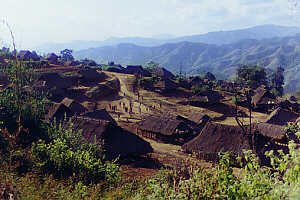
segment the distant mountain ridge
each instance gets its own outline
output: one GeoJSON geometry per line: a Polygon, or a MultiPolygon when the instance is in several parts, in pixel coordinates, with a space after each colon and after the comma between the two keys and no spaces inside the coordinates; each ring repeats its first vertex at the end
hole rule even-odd
{"type": "Polygon", "coordinates": [[[235,72],[236,67],[240,64],[259,64],[271,70],[275,70],[279,65],[285,68],[285,75],[286,83],[285,88],[287,92],[292,92],[300,89],[300,34],[293,36],[258,40],[254,39],[246,39],[230,44],[221,44],[223,45],[186,42],[174,43],[170,43],[154,47],[145,47],[132,44],[120,44],[116,46],[109,46],[89,49],[75,52],[75,57],[80,59],[85,58],[90,58],[98,61],[100,60],[105,61],[109,60],[124,64],[143,64],[151,60],[160,63],[161,65],[174,72],[178,72],[181,67],[186,72],[190,74],[195,74],[207,71],[213,72],[220,78],[227,79],[232,76],[235,72]]]}
{"type": "Polygon", "coordinates": [[[48,53],[46,52],[58,52],[66,48],[72,49],[76,51],[85,49],[92,48],[107,46],[114,46],[123,43],[129,43],[141,46],[151,47],[158,46],[168,43],[190,42],[212,44],[220,45],[234,43],[244,39],[258,39],[258,40],[267,38],[291,36],[300,33],[300,27],[289,27],[273,25],[262,25],[249,28],[236,30],[226,31],[211,32],[204,34],[195,35],[173,38],[173,36],[164,34],[165,35],[155,36],[153,38],[135,37],[125,37],[123,38],[113,37],[103,41],[81,41],[79,40],[66,43],[50,43],[38,46],[39,47],[34,48],[40,52],[48,53]]]}

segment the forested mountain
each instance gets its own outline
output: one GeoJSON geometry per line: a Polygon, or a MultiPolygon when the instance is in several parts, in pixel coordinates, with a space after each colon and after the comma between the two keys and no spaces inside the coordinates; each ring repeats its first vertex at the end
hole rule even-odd
{"type": "Polygon", "coordinates": [[[201,73],[205,71],[209,71],[214,73],[220,78],[231,78],[238,64],[258,64],[264,66],[269,69],[273,70],[280,66],[285,67],[286,91],[290,92],[300,88],[300,34],[293,36],[258,40],[254,39],[246,39],[230,44],[217,45],[213,44],[195,43],[188,42],[170,43],[154,47],[145,47],[132,44],[122,44],[115,46],[110,46],[95,48],[79,51],[74,54],[78,59],[89,58],[99,61],[114,61],[123,64],[143,64],[151,60],[159,63],[174,72],[179,72],[180,67],[185,72],[192,74],[201,73]]]}
{"type": "Polygon", "coordinates": [[[151,38],[137,37],[126,37],[122,38],[116,37],[112,37],[106,40],[102,41],[83,41],[79,40],[66,43],[50,43],[46,44],[36,47],[37,50],[41,52],[58,52],[63,49],[67,48],[75,50],[79,50],[98,47],[109,46],[114,46],[123,43],[129,43],[141,46],[145,46],[150,47],[162,45],[168,43],[191,42],[211,44],[217,44],[217,45],[234,43],[244,39],[258,39],[258,40],[266,38],[280,37],[291,36],[300,33],[300,28],[296,27],[288,27],[273,25],[262,25],[245,29],[226,31],[210,32],[205,34],[201,34],[188,36],[179,37],[175,38],[170,35],[155,36],[151,38]]]}

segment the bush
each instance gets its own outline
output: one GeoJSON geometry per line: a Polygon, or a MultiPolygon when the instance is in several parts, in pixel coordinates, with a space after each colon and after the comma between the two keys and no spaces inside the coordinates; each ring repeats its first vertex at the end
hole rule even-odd
{"type": "Polygon", "coordinates": [[[47,112],[45,108],[49,103],[47,99],[47,94],[42,93],[34,90],[30,87],[37,78],[38,75],[36,74],[29,68],[25,64],[16,62],[10,62],[6,67],[5,71],[8,77],[11,86],[0,92],[0,130],[2,133],[5,132],[12,137],[15,137],[17,144],[25,145],[29,145],[33,141],[34,141],[38,138],[46,139],[47,135],[46,135],[45,127],[43,121],[44,117],[47,112]]]}
{"type": "Polygon", "coordinates": [[[76,177],[77,181],[81,181],[85,183],[96,182],[104,180],[108,181],[110,184],[117,183],[120,178],[120,167],[114,162],[105,162],[101,145],[96,143],[92,144],[88,144],[83,138],[80,132],[76,132],[72,131],[72,124],[70,121],[67,127],[62,125],[56,126],[55,124],[48,130],[53,139],[50,143],[40,140],[32,145],[31,151],[34,164],[40,172],[54,174],[57,178],[73,176],[76,177]]]}

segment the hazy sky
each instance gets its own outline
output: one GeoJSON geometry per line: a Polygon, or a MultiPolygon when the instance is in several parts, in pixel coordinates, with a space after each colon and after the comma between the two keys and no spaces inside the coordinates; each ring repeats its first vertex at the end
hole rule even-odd
{"type": "MultiPolygon", "coordinates": [[[[32,47],[42,43],[53,42],[62,42],[74,40],[103,40],[109,37],[139,36],[146,37],[163,34],[171,34],[176,36],[198,34],[204,33],[212,31],[238,29],[263,24],[294,25],[298,25],[300,21],[300,17],[298,17],[298,8],[294,9],[293,3],[296,0],[5,0],[1,0],[0,11],[0,20],[6,20],[11,26],[15,34],[17,46],[22,49],[32,47]]],[[[1,22],[0,27],[0,45],[9,40],[7,28],[1,22]]]]}

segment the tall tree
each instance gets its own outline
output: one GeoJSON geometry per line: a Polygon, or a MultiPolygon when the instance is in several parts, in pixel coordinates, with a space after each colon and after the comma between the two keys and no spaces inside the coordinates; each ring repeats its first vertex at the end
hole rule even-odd
{"type": "Polygon", "coordinates": [[[240,66],[237,70],[237,82],[244,87],[252,89],[255,89],[261,85],[267,85],[267,79],[265,69],[261,67],[257,66],[252,66],[242,65],[244,66],[240,66]]]}
{"type": "Polygon", "coordinates": [[[266,73],[264,69],[264,68],[257,66],[250,66],[245,65],[241,66],[237,69],[236,80],[239,83],[242,88],[244,92],[244,94],[243,94],[246,98],[246,104],[248,109],[249,115],[249,126],[244,125],[244,124],[241,119],[238,115],[238,91],[236,91],[235,99],[234,99],[236,106],[236,114],[235,118],[237,123],[241,128],[245,134],[247,134],[251,135],[251,142],[252,150],[255,151],[255,142],[256,144],[255,138],[256,140],[255,135],[253,131],[252,130],[252,113],[253,107],[252,100],[253,90],[257,88],[261,85],[267,85],[267,80],[266,73]]]}
{"type": "Polygon", "coordinates": [[[74,59],[73,54],[72,56],[73,50],[69,49],[65,49],[60,52],[62,59],[62,60],[67,61],[73,61],[74,59]]]}
{"type": "Polygon", "coordinates": [[[271,82],[272,84],[273,89],[275,89],[278,95],[278,96],[282,96],[283,94],[284,77],[283,72],[284,74],[284,68],[280,67],[278,67],[276,71],[276,72],[273,73],[271,82]]]}

